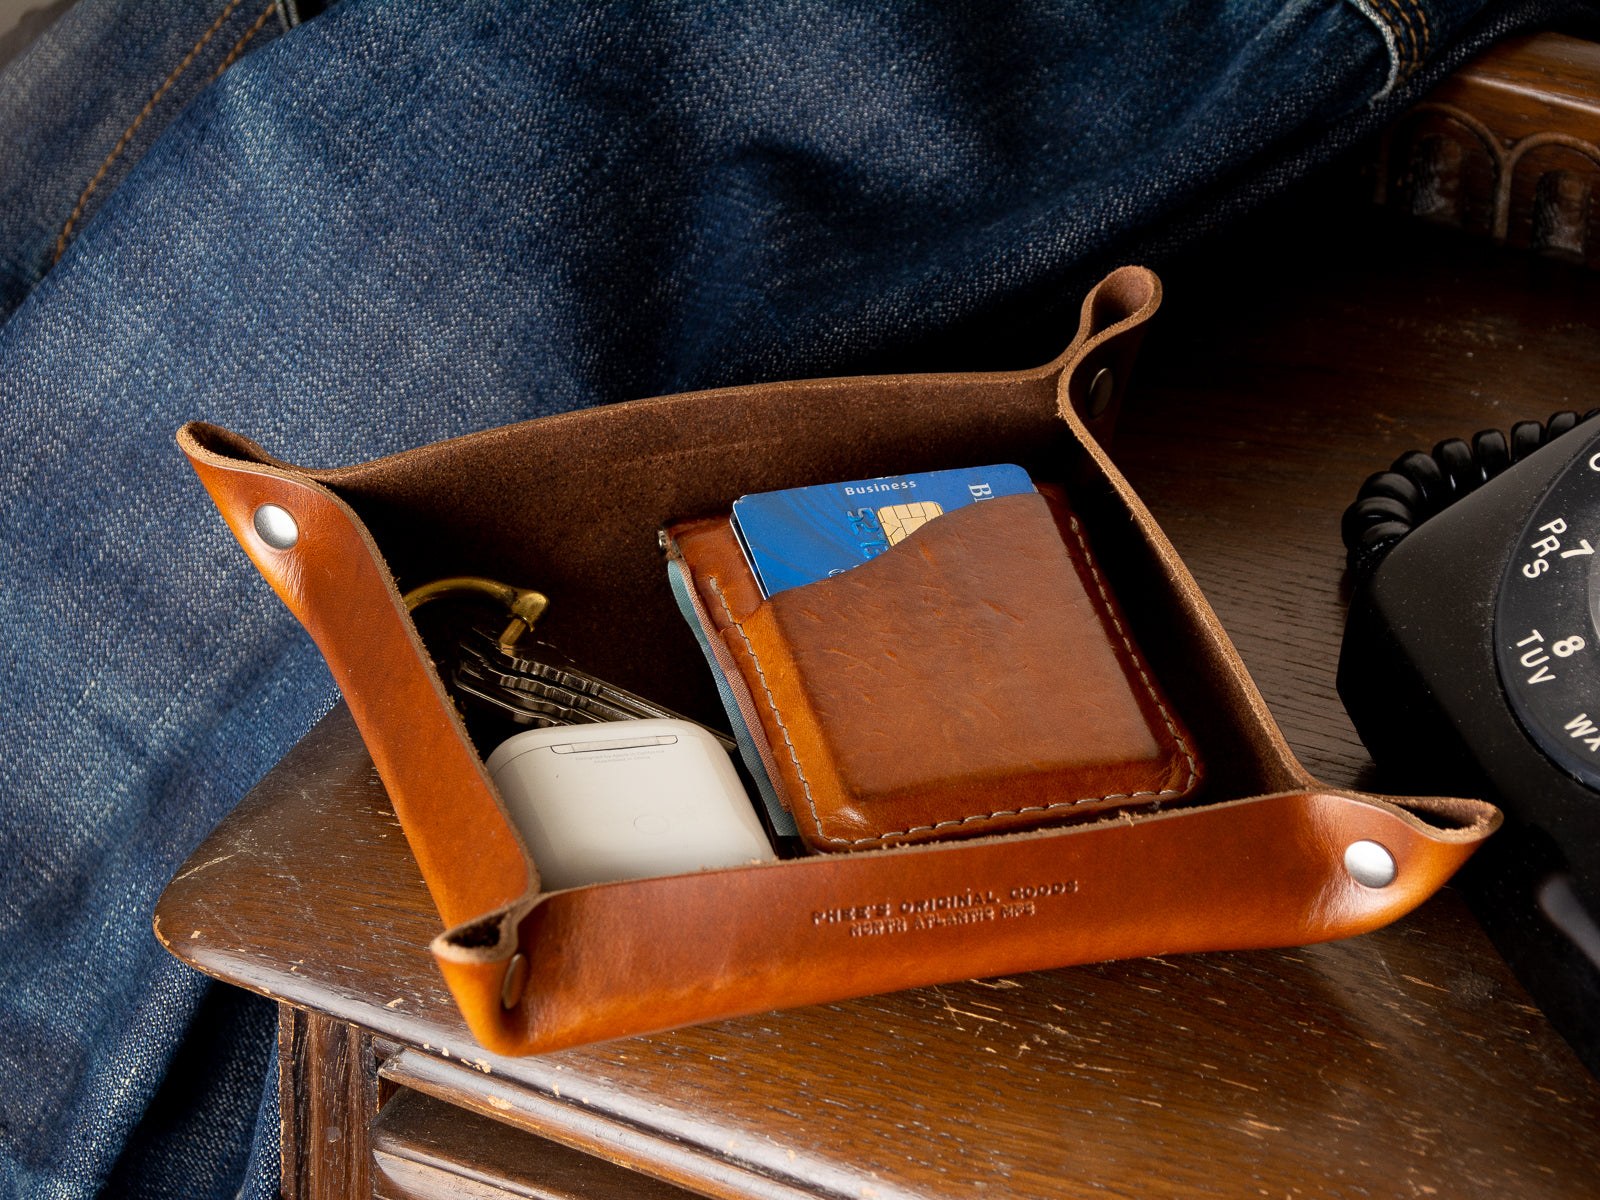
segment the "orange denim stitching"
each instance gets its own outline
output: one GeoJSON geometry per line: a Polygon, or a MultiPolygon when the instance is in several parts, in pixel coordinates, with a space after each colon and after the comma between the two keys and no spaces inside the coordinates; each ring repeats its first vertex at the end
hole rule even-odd
{"type": "Polygon", "coordinates": [[[1410,57],[1405,48],[1405,31],[1383,6],[1384,0],[1366,0],[1366,9],[1380,21],[1393,39],[1393,47],[1400,60],[1395,66],[1396,78],[1403,77],[1410,57]]]}
{"type": "Polygon", "coordinates": [[[276,10],[276,0],[271,0],[256,21],[242,36],[222,62],[207,80],[207,85],[214,81],[235,61],[246,45],[259,31],[268,19],[276,10]]]}
{"type": "Polygon", "coordinates": [[[1421,25],[1422,33],[1422,45],[1419,57],[1419,65],[1426,60],[1431,52],[1431,30],[1427,19],[1425,6],[1422,0],[1409,0],[1421,25]]]}
{"type": "Polygon", "coordinates": [[[190,65],[194,59],[243,0],[231,0],[224,10],[152,96],[119,139],[83,192],[63,228],[55,246],[52,262],[58,261],[64,251],[72,230],[89,199],[113,163],[126,147],[135,132],[161,99],[190,65]]]}
{"type": "Polygon", "coordinates": [[[1401,0],[1370,0],[1373,8],[1383,19],[1397,38],[1397,44],[1407,47],[1402,53],[1401,78],[1408,77],[1421,63],[1420,44],[1416,28],[1401,0]]]}

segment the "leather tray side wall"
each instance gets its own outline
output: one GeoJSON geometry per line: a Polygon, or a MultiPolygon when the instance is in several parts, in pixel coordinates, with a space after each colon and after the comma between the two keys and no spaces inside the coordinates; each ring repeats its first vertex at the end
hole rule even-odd
{"type": "Polygon", "coordinates": [[[725,1017],[930,984],[1126,957],[1306,944],[1359,934],[1392,921],[1422,902],[1465,861],[1494,824],[1494,809],[1476,805],[1477,822],[1443,832],[1397,806],[1346,793],[1314,792],[1266,796],[1052,831],[792,860],[773,865],[575,889],[544,895],[520,924],[518,947],[527,964],[522,1003],[508,1011],[499,1002],[504,963],[458,952],[447,937],[436,940],[434,951],[475,1036],[497,1053],[540,1052],[725,1017]],[[1343,849],[1363,838],[1388,847],[1400,866],[1396,883],[1379,890],[1356,883],[1342,866],[1343,849]]]}
{"type": "MultiPolygon", "coordinates": [[[[1197,586],[1081,419],[1099,371],[1112,370],[1119,395],[1144,324],[1160,299],[1154,275],[1126,267],[1089,295],[1077,339],[1057,361],[1032,371],[983,375],[873,377],[753,386],[587,410],[442,443],[356,467],[300,472],[215,427],[188,426],[179,438],[241,543],[318,641],[346,695],[448,926],[432,949],[476,1037],[497,1053],[528,1053],[741,1013],[955,978],[1151,952],[1307,942],[1354,933],[1398,916],[1433,891],[1497,821],[1492,808],[1460,801],[1438,807],[1438,828],[1390,804],[1324,794],[1296,763],[1197,586]],[[540,629],[597,673],[703,719],[716,716],[715,691],[671,597],[654,531],[668,520],[723,511],[738,494],[811,482],[1006,460],[1066,486],[1149,658],[1214,766],[1204,807],[1047,833],[850,856],[537,894],[526,858],[400,602],[398,590],[444,574],[481,573],[539,587],[555,600],[540,629]],[[929,916],[914,906],[959,896],[1034,906],[1027,918],[953,920],[886,941],[815,912],[894,909],[859,921],[929,916]],[[1404,886],[1355,894],[1337,862],[1354,829],[1371,827],[1404,859],[1404,886]],[[253,532],[251,513],[267,500],[303,519],[300,552],[276,553],[253,532]],[[1289,847],[1243,893],[1196,869],[1258,858],[1266,835],[1289,847]],[[1107,907],[1114,896],[1149,896],[1117,921],[1107,907]],[[1071,881],[1077,890],[1013,897],[1011,891],[1071,881]],[[404,682],[397,704],[373,699],[394,686],[386,671],[404,682]],[[520,951],[526,982],[506,977],[520,951]]],[[[1108,430],[1115,403],[1097,419],[1108,430]]]]}
{"type": "Polygon", "coordinates": [[[316,642],[352,712],[442,918],[451,926],[516,902],[537,888],[537,878],[519,835],[511,824],[409,617],[376,543],[354,512],[334,493],[267,455],[254,444],[212,427],[189,425],[179,432],[179,442],[240,545],[316,642]],[[253,516],[266,504],[289,513],[299,533],[292,546],[273,545],[257,527],[253,516]]]}

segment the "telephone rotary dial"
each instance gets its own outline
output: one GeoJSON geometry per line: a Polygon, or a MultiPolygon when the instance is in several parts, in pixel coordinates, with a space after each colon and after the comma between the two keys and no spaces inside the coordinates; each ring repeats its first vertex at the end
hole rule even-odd
{"type": "Polygon", "coordinates": [[[1358,732],[1381,770],[1402,790],[1482,796],[1502,806],[1507,822],[1458,876],[1458,885],[1498,948],[1592,1072],[1600,1075],[1600,420],[1568,413],[1515,426],[1509,439],[1494,430],[1408,454],[1366,482],[1343,522],[1355,583],[1339,666],[1338,689],[1358,732]]]}

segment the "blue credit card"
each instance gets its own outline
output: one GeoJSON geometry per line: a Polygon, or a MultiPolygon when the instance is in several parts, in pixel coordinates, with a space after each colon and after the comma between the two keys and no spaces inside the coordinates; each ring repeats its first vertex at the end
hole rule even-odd
{"type": "Polygon", "coordinates": [[[878,555],[922,525],[951,510],[991,498],[1035,490],[1027,474],[1018,465],[1000,464],[828,484],[743,496],[733,504],[733,527],[764,596],[842,573],[878,555]]]}

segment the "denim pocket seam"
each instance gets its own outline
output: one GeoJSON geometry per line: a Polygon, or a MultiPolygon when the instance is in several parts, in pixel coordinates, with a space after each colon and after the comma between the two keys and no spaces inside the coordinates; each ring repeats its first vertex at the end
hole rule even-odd
{"type": "Polygon", "coordinates": [[[207,80],[206,86],[213,82],[235,61],[246,45],[258,33],[265,23],[277,10],[276,0],[268,0],[267,4],[256,20],[242,35],[207,80]]]}
{"type": "Polygon", "coordinates": [[[1377,101],[1388,95],[1396,85],[1410,78],[1421,68],[1431,51],[1431,30],[1421,0],[1350,0],[1351,4],[1378,29],[1382,36],[1390,61],[1388,77],[1380,88],[1369,98],[1369,102],[1377,101]]]}
{"type": "Polygon", "coordinates": [[[1405,0],[1368,0],[1372,8],[1384,21],[1395,35],[1397,49],[1401,51],[1398,66],[1400,79],[1407,77],[1420,65],[1420,41],[1417,31],[1405,7],[1405,0]]]}
{"type": "MultiPolygon", "coordinates": [[[[166,94],[189,67],[222,26],[244,1],[230,0],[225,8],[153,94],[120,137],[83,191],[63,227],[54,247],[52,263],[59,261],[68,243],[73,229],[89,200],[112,165],[126,148],[135,133],[166,94]]],[[[235,59],[245,44],[259,31],[267,15],[274,11],[274,5],[270,4],[264,14],[240,39],[211,78],[213,79],[235,59]]]]}

